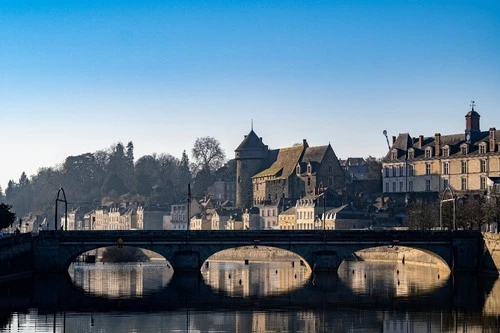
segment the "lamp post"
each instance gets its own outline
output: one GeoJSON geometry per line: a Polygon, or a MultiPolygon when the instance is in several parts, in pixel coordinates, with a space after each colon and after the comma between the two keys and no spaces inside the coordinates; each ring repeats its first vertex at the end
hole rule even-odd
{"type": "Polygon", "coordinates": [[[442,230],[443,227],[442,222],[442,204],[445,202],[450,202],[450,200],[453,204],[453,230],[456,230],[456,198],[454,194],[452,189],[448,186],[443,192],[440,202],[440,229],[442,230]],[[451,198],[445,199],[445,197],[448,192],[451,194],[451,198]]]}

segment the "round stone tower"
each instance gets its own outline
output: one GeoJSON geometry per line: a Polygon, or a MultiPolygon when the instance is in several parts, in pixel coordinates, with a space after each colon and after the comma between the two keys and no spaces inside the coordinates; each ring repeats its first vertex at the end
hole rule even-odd
{"type": "Polygon", "coordinates": [[[236,169],[236,206],[243,209],[253,207],[253,190],[252,177],[256,174],[261,171],[264,166],[264,162],[268,154],[268,148],[256,134],[252,129],[248,135],[245,135],[244,139],[235,151],[236,169]]]}

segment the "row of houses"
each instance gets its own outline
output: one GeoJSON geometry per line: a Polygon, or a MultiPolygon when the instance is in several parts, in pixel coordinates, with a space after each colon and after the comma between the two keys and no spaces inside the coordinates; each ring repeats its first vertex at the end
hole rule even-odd
{"type": "Polygon", "coordinates": [[[374,214],[357,210],[351,204],[341,205],[336,205],[336,199],[327,199],[326,193],[320,193],[302,198],[293,203],[282,200],[275,204],[258,207],[256,206],[243,210],[224,205],[213,207],[205,202],[192,199],[188,208],[188,204],[172,205],[171,214],[165,216],[165,229],[172,230],[304,230],[319,230],[324,229],[333,230],[367,228],[374,225],[374,214]],[[191,213],[188,225],[188,209],[191,213]]]}

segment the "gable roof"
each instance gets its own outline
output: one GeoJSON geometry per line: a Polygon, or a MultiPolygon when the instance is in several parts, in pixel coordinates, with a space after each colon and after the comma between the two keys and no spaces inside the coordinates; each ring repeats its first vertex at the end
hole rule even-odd
{"type": "Polygon", "coordinates": [[[323,145],[325,146],[307,147],[305,151],[303,156],[302,161],[307,163],[310,162],[314,162],[321,163],[330,145],[323,145]]]}
{"type": "Polygon", "coordinates": [[[289,177],[295,170],[295,168],[298,163],[299,162],[304,150],[304,145],[299,145],[297,146],[283,148],[279,149],[277,158],[273,164],[270,167],[255,175],[253,178],[259,177],[270,176],[274,176],[280,179],[285,179],[289,177]]]}

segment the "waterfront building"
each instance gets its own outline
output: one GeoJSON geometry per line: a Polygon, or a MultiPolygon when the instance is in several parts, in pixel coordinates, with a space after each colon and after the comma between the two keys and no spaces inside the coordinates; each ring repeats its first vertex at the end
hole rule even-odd
{"type": "Polygon", "coordinates": [[[427,136],[421,135],[417,138],[412,137],[409,133],[403,133],[393,137],[392,145],[384,159],[382,167],[383,187],[384,193],[413,193],[420,194],[439,193],[448,188],[459,194],[484,194],[489,190],[488,185],[493,183],[495,178],[500,176],[500,145],[499,140],[500,132],[493,127],[486,131],[480,131],[480,114],[474,109],[475,103],[471,103],[471,109],[465,116],[465,130],[461,133],[446,135],[437,133],[433,136],[427,136]]]}
{"type": "Polygon", "coordinates": [[[279,214],[278,221],[280,231],[281,230],[293,230],[297,229],[296,224],[296,208],[297,207],[293,206],[279,214]]]}
{"type": "MultiPolygon", "coordinates": [[[[288,147],[270,150],[256,134],[252,129],[235,151],[236,169],[236,206],[243,209],[255,206],[261,208],[268,205],[277,205],[282,200],[295,200],[308,195],[314,194],[318,188],[345,189],[345,173],[330,144],[322,146],[310,147],[304,138],[303,143],[288,147]]],[[[277,217],[275,222],[271,227],[278,228],[277,217]]],[[[270,227],[266,223],[263,227],[270,227]]]]}

